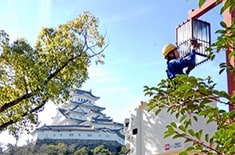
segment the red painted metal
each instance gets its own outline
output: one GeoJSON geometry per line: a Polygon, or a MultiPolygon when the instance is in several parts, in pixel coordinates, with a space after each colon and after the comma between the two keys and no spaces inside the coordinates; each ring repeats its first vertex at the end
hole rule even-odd
{"type": "MultiPolygon", "coordinates": [[[[234,95],[235,93],[235,73],[231,73],[227,72],[227,76],[228,88],[228,92],[230,95],[234,95]]],[[[224,21],[229,27],[232,23],[232,19],[235,19],[235,9],[231,14],[228,9],[224,13],[224,21]]],[[[227,49],[226,52],[226,59],[227,63],[233,66],[234,68],[235,66],[234,57],[230,58],[228,56],[231,51],[231,49],[227,49]]],[[[235,109],[235,106],[230,105],[229,107],[229,111],[231,111],[235,109]]]]}
{"type": "MultiPolygon", "coordinates": [[[[189,19],[198,18],[216,6],[222,2],[222,0],[221,1],[217,3],[216,0],[208,0],[203,6],[195,10],[191,10],[188,14],[188,17],[189,19]]],[[[227,79],[228,91],[229,95],[235,95],[235,73],[231,73],[227,72],[227,79]]],[[[232,19],[235,19],[235,9],[231,14],[227,9],[224,13],[224,21],[228,26],[231,25],[232,19]]],[[[235,66],[234,57],[230,58],[228,58],[229,52],[230,54],[231,49],[227,49],[226,52],[226,63],[230,64],[234,67],[235,66]]],[[[231,111],[235,109],[235,106],[229,106],[229,111],[231,111]]]]}
{"type": "Polygon", "coordinates": [[[209,0],[205,3],[199,8],[198,9],[189,11],[188,16],[189,19],[198,18],[213,8],[222,2],[223,1],[221,1],[217,3],[216,0],[209,0]]]}

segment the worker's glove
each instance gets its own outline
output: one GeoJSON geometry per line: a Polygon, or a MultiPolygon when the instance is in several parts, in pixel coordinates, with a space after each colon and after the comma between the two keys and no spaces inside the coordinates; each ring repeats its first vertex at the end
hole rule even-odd
{"type": "Polygon", "coordinates": [[[190,42],[190,47],[191,49],[195,49],[196,50],[197,48],[198,50],[201,45],[201,43],[198,43],[196,39],[191,39],[190,42]]]}
{"type": "Polygon", "coordinates": [[[185,73],[188,75],[191,71],[192,70],[195,68],[195,65],[191,65],[193,66],[189,66],[186,70],[185,73]]]}

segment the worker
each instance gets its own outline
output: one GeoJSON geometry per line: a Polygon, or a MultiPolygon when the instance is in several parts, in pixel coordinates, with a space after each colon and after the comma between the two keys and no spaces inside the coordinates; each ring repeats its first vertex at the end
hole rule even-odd
{"type": "Polygon", "coordinates": [[[196,53],[195,51],[198,47],[199,49],[200,44],[197,43],[197,41],[192,39],[190,42],[191,53],[186,57],[182,58],[178,57],[180,56],[176,46],[172,44],[166,44],[163,48],[162,50],[164,58],[167,59],[167,70],[166,70],[168,78],[171,79],[175,78],[175,77],[177,74],[189,74],[191,70],[195,67],[195,57],[196,53]],[[184,71],[185,67],[186,69],[185,73],[184,72],[184,71]]]}

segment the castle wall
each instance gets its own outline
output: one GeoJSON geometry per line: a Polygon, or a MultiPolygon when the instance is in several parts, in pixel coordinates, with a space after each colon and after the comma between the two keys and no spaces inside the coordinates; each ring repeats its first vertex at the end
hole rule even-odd
{"type": "Polygon", "coordinates": [[[85,146],[89,148],[87,149],[92,149],[100,145],[103,145],[111,151],[115,152],[119,152],[121,148],[123,145],[120,144],[115,141],[99,140],[89,140],[73,139],[46,139],[40,140],[39,138],[36,142],[36,145],[39,146],[45,144],[49,145],[50,144],[57,145],[59,143],[63,143],[69,145],[74,145],[78,147],[80,147],[85,146]]]}

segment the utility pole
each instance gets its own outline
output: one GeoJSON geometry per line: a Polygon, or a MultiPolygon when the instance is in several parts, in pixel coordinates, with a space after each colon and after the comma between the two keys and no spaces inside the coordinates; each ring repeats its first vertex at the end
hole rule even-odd
{"type": "MultiPolygon", "coordinates": [[[[223,1],[221,0],[220,2],[216,2],[216,0],[208,0],[207,2],[203,4],[200,8],[198,8],[195,10],[191,10],[188,14],[188,18],[190,19],[194,19],[198,18],[207,12],[215,7],[223,1]]],[[[228,94],[230,95],[234,95],[235,93],[235,73],[231,73],[227,72],[227,78],[228,94]]],[[[228,25],[226,26],[231,26],[233,18],[234,20],[235,18],[235,10],[231,11],[233,12],[231,14],[228,9],[224,12],[224,22],[228,25]]],[[[232,65],[234,68],[235,66],[234,57],[230,58],[228,56],[231,51],[230,49],[226,49],[226,63],[232,65]]],[[[235,109],[235,106],[231,106],[230,104],[229,109],[229,111],[231,111],[235,109]]]]}

